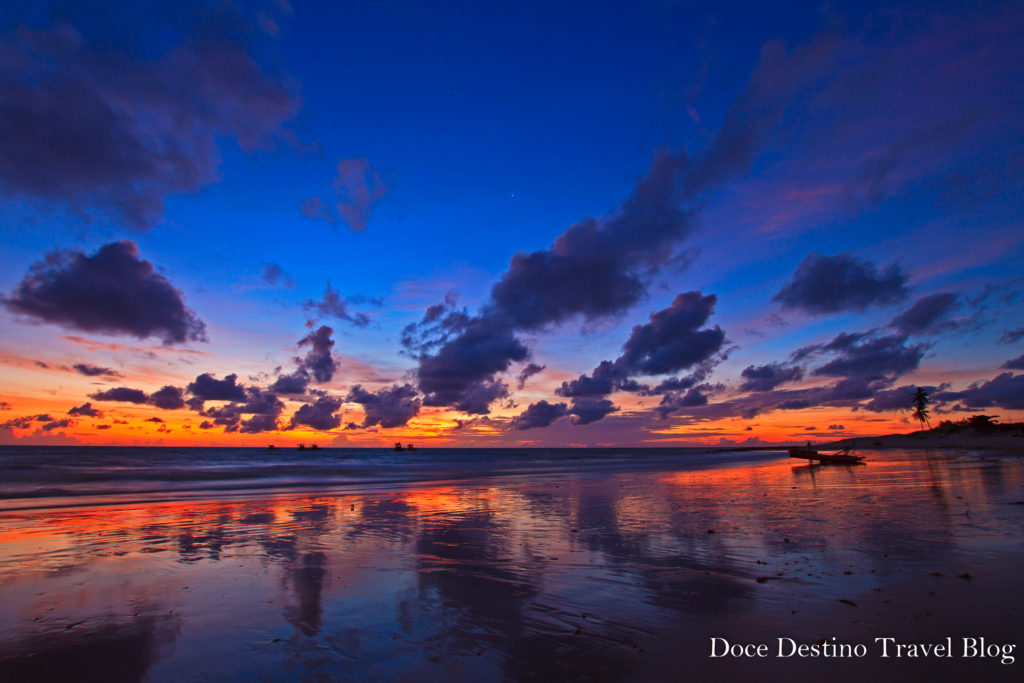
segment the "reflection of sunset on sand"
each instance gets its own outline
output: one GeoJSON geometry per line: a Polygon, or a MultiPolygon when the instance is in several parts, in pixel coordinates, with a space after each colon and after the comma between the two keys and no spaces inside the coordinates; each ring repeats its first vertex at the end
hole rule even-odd
{"type": "Polygon", "coordinates": [[[825,638],[868,643],[880,635],[931,643],[947,636],[981,636],[1008,643],[1020,636],[1021,598],[1001,590],[1024,556],[1020,538],[1024,469],[1018,459],[895,451],[870,453],[869,467],[808,467],[781,461],[717,468],[470,479],[461,482],[308,495],[287,491],[253,497],[7,511],[0,516],[0,679],[66,679],[86,670],[98,680],[211,680],[416,678],[677,679],[681,666],[694,675],[787,677],[796,666],[837,679],[917,677],[951,681],[968,670],[993,681],[1014,671],[996,661],[951,659],[942,662],[865,658],[846,660],[709,660],[709,637],[773,644],[782,635],[809,644],[825,638]]]}

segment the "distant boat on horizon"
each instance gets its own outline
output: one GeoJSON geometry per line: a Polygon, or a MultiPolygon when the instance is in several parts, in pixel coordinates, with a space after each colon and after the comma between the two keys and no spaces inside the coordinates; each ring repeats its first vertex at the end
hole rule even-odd
{"type": "Polygon", "coordinates": [[[417,449],[413,444],[409,444],[404,446],[401,442],[396,442],[394,445],[394,451],[413,451],[417,449]]]}

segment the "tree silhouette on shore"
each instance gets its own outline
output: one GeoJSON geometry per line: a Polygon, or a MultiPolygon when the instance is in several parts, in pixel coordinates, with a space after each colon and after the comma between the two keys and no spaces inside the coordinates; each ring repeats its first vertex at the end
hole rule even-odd
{"type": "Polygon", "coordinates": [[[913,412],[912,417],[920,422],[923,431],[926,422],[930,430],[929,412],[928,407],[930,403],[930,396],[928,391],[918,386],[912,401],[913,412]]]}

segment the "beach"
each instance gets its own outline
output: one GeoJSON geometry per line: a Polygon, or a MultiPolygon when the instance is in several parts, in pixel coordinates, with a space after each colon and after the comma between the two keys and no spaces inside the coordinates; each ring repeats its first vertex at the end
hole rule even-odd
{"type": "Polygon", "coordinates": [[[673,680],[714,676],[718,680],[787,680],[820,674],[834,680],[962,680],[1019,680],[1024,652],[1024,537],[1024,460],[990,451],[862,450],[869,464],[857,467],[808,466],[789,459],[783,451],[750,454],[616,453],[613,466],[603,466],[600,451],[561,465],[556,453],[522,467],[479,466],[473,476],[443,478],[448,469],[420,469],[418,476],[338,481],[322,487],[275,484],[210,491],[201,484],[158,490],[121,484],[87,490],[8,488],[0,510],[0,680],[479,680],[673,680]]]}

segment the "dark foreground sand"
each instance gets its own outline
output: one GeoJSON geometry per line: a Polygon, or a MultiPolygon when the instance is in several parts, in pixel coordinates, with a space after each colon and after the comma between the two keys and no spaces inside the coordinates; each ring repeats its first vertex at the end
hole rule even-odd
{"type": "Polygon", "coordinates": [[[808,468],[783,459],[759,465],[672,472],[639,472],[541,479],[516,477],[315,496],[284,493],[247,499],[130,504],[0,513],[0,681],[37,680],[712,680],[965,680],[1020,680],[1024,669],[1024,463],[1020,458],[956,452],[867,451],[869,466],[808,468]],[[806,646],[822,641],[866,647],[864,657],[778,657],[780,637],[806,646]],[[883,636],[901,643],[952,644],[952,657],[881,657],[883,636]],[[765,645],[766,658],[711,658],[712,637],[735,643],[765,645]],[[964,638],[983,639],[995,656],[964,657],[964,638]]]}

